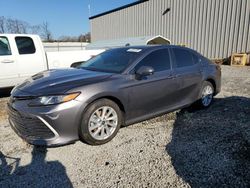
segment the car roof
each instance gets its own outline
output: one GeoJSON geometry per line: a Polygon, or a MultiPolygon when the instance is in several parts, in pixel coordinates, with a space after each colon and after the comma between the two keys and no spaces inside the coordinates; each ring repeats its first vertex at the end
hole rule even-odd
{"type": "Polygon", "coordinates": [[[167,48],[176,48],[192,50],[192,49],[182,46],[174,45],[142,45],[140,46],[128,46],[124,47],[110,48],[113,49],[126,49],[124,50],[133,49],[140,49],[144,51],[144,52],[150,50],[158,49],[167,48]]]}

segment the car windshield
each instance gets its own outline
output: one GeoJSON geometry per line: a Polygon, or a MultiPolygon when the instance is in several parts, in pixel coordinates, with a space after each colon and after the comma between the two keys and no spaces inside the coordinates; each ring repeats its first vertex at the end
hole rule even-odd
{"type": "Polygon", "coordinates": [[[133,62],[142,54],[142,49],[130,48],[122,48],[118,49],[112,49],[104,52],[80,65],[79,68],[96,71],[105,72],[116,73],[120,73],[122,72],[133,62]]]}

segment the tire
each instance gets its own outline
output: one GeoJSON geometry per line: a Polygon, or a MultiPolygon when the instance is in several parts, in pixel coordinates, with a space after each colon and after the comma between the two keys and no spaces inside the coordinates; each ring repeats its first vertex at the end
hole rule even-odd
{"type": "Polygon", "coordinates": [[[214,95],[214,89],[213,85],[209,82],[208,81],[204,81],[204,82],[201,89],[200,93],[200,97],[198,98],[200,98],[197,102],[198,109],[199,108],[207,108],[212,104],[214,95]]]}
{"type": "Polygon", "coordinates": [[[79,135],[81,140],[91,145],[99,145],[104,144],[110,141],[115,137],[121,126],[122,122],[122,117],[123,119],[122,113],[118,105],[114,102],[108,99],[101,99],[94,102],[88,106],[86,110],[83,114],[83,116],[79,131],[79,135]],[[104,111],[104,116],[103,114],[104,111]]]}

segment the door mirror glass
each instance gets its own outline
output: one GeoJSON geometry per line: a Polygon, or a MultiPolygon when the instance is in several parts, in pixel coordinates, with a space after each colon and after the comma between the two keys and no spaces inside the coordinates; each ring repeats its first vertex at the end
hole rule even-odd
{"type": "Polygon", "coordinates": [[[152,67],[148,66],[142,66],[137,70],[136,71],[137,78],[140,78],[146,76],[152,75],[154,73],[154,69],[152,67]]]}

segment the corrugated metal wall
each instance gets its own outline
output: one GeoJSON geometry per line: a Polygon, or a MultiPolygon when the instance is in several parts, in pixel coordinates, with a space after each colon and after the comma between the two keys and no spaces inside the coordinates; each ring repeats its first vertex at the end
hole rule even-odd
{"type": "Polygon", "coordinates": [[[221,58],[229,56],[233,52],[245,52],[250,51],[250,0],[151,0],[98,17],[90,19],[91,25],[91,33],[92,41],[142,36],[162,35],[170,39],[173,44],[183,44],[198,51],[206,56],[210,58],[221,58]],[[170,11],[163,16],[163,12],[170,7],[170,11]]]}

